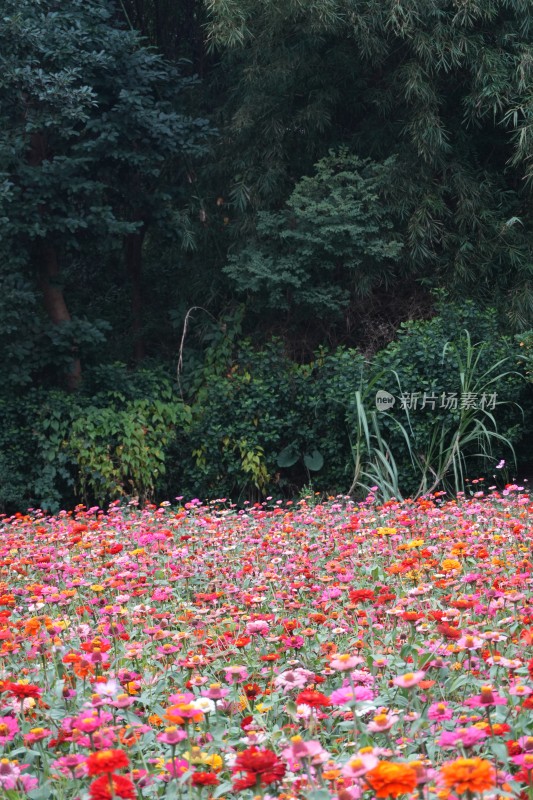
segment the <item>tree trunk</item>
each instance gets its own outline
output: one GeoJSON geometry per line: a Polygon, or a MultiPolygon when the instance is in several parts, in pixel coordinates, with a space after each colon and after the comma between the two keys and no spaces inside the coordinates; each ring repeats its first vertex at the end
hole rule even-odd
{"type": "Polygon", "coordinates": [[[125,245],[126,271],[131,282],[131,309],[132,321],[131,326],[133,342],[133,353],[135,362],[138,363],[142,361],[145,355],[145,348],[142,333],[142,316],[143,304],[142,281],[142,247],[145,233],[144,227],[134,233],[129,234],[126,238],[125,245]]]}
{"type": "MultiPolygon", "coordinates": [[[[55,325],[71,321],[71,316],[67,307],[62,288],[59,282],[59,265],[56,251],[54,247],[45,243],[41,249],[40,276],[40,284],[43,296],[45,308],[51,322],[55,325]]],[[[67,386],[72,392],[80,386],[82,374],[80,359],[74,346],[73,351],[73,359],[66,377],[67,386]]]]}

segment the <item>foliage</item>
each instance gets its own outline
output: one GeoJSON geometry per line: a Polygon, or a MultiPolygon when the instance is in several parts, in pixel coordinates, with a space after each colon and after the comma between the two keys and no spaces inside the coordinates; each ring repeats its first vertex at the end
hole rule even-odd
{"type": "Polygon", "coordinates": [[[6,342],[7,355],[15,370],[27,369],[21,365],[26,352],[31,349],[39,323],[35,296],[49,287],[52,308],[46,308],[54,324],[61,322],[61,331],[48,338],[48,361],[58,360],[63,367],[65,344],[70,353],[83,354],[85,342],[96,343],[102,335],[98,320],[84,321],[81,316],[72,323],[62,295],[65,283],[89,283],[92,292],[105,276],[99,265],[112,253],[120,253],[124,237],[143,231],[148,225],[173,226],[175,236],[186,162],[205,152],[211,130],[205,119],[184,114],[182,95],[193,82],[142,43],[137,33],[118,25],[114,5],[106,0],[77,1],[59,6],[51,0],[6,2],[3,7],[4,17],[0,35],[3,64],[0,86],[3,96],[0,143],[0,236],[2,252],[2,279],[23,288],[29,300],[24,320],[32,314],[38,318],[26,326],[21,319],[13,330],[17,335],[17,347],[6,342]]]}
{"type": "MultiPolygon", "coordinates": [[[[383,418],[382,429],[385,438],[394,453],[407,493],[428,490],[432,484],[431,471],[442,478],[453,462],[456,474],[455,491],[461,474],[459,451],[453,448],[468,437],[469,446],[464,452],[483,454],[474,445],[480,445],[479,434],[486,448],[492,442],[494,449],[492,464],[509,455],[495,440],[501,435],[501,442],[518,443],[524,423],[522,408],[530,415],[523,373],[518,372],[517,351],[511,339],[501,335],[495,310],[480,311],[472,301],[455,306],[442,299],[439,305],[439,315],[427,322],[412,322],[404,325],[396,340],[375,357],[373,368],[381,374],[383,383],[378,387],[397,395],[398,400],[391,413],[383,418]],[[487,404],[494,393],[494,407],[487,404]],[[403,396],[407,410],[401,410],[403,396]],[[485,394],[485,410],[480,408],[485,394]]],[[[477,462],[477,469],[486,473],[491,461],[483,457],[477,462]]]]}
{"type": "MultiPolygon", "coordinates": [[[[531,391],[512,371],[531,372],[529,330],[533,324],[531,179],[531,85],[533,0],[408,0],[325,0],[321,2],[212,0],[5,0],[0,35],[0,357],[5,370],[0,395],[0,502],[3,508],[74,505],[82,491],[88,502],[133,494],[158,498],[184,493],[258,499],[269,493],[346,492],[356,472],[366,485],[385,484],[389,494],[423,491],[455,465],[458,485],[462,481],[459,451],[471,458],[492,431],[493,458],[504,457],[503,440],[511,442],[522,465],[530,460],[528,441],[533,425],[531,391]],[[396,393],[465,391],[468,371],[474,381],[510,372],[498,382],[498,405],[483,419],[446,409],[412,408],[408,418],[397,403],[388,415],[374,412],[374,386],[396,393]],[[445,301],[435,301],[434,289],[446,290],[445,301]],[[507,337],[522,331],[515,350],[507,337]]],[[[473,459],[471,469],[488,476],[490,459],[473,459]]]]}
{"type": "Polygon", "coordinates": [[[33,389],[15,402],[9,398],[0,398],[3,422],[0,444],[0,506],[5,508],[37,506],[56,512],[64,502],[73,504],[77,496],[85,502],[108,502],[124,496],[136,496],[146,501],[159,491],[168,465],[168,445],[176,435],[176,430],[187,426],[190,415],[189,409],[175,393],[171,382],[157,369],[130,373],[122,363],[111,367],[88,370],[83,392],[73,395],[62,390],[48,391],[33,389]]]}
{"type": "Polygon", "coordinates": [[[533,383],[533,372],[532,368],[533,364],[533,331],[526,331],[521,334],[516,335],[515,338],[521,348],[524,348],[520,352],[520,360],[523,364],[525,369],[525,373],[529,381],[533,383]]]}
{"type": "Polygon", "coordinates": [[[208,2],[210,40],[234,82],[228,91],[222,117],[228,134],[220,156],[240,201],[235,203],[235,229],[247,238],[257,209],[278,209],[295,185],[330,148],[342,144],[361,157],[381,163],[396,155],[388,180],[388,205],[401,217],[405,259],[427,286],[447,286],[460,299],[464,294],[502,305],[515,327],[529,327],[533,305],[531,274],[531,220],[527,177],[532,154],[530,130],[532,25],[532,0],[478,0],[457,6],[445,0],[428,0],[349,3],[343,0],[306,4],[291,0],[287,3],[208,2]]]}
{"type": "Polygon", "coordinates": [[[337,153],[332,152],[317,163],[314,176],[300,179],[281,213],[259,212],[257,219],[257,242],[248,244],[236,255],[232,256],[225,270],[238,289],[253,298],[255,309],[263,303],[280,311],[292,308],[321,317],[340,315],[353,295],[368,296],[372,289],[390,283],[402,249],[401,239],[393,231],[393,222],[382,200],[390,163],[376,164],[358,157],[344,149],[337,153]]]}
{"type": "Polygon", "coordinates": [[[100,504],[124,496],[135,496],[142,502],[153,498],[156,486],[166,472],[165,449],[176,426],[184,423],[188,415],[188,409],[169,395],[165,398],[152,400],[144,399],[126,402],[116,394],[116,402],[108,406],[100,407],[91,405],[83,408],[83,414],[72,422],[64,445],[77,469],[80,495],[85,501],[94,497],[100,504]]]}
{"type": "MultiPolygon", "coordinates": [[[[499,433],[496,419],[501,416],[501,406],[518,405],[511,399],[497,400],[498,390],[509,390],[508,379],[514,377],[522,379],[523,375],[509,368],[510,356],[501,359],[482,372],[480,366],[487,343],[473,345],[467,330],[464,336],[446,344],[442,353],[442,362],[453,353],[453,369],[448,371],[448,380],[455,378],[454,384],[460,391],[438,393],[433,390],[404,392],[398,374],[393,374],[397,381],[402,414],[372,412],[368,415],[360,392],[356,394],[357,428],[354,438],[354,478],[350,492],[374,492],[383,499],[401,498],[414,479],[418,484],[413,496],[433,494],[436,490],[454,493],[464,493],[468,476],[477,469],[475,475],[495,468],[497,460],[503,465],[506,461],[494,455],[495,451],[508,457],[511,453],[517,467],[512,441],[499,433]],[[395,436],[401,470],[384,430],[386,425],[395,436]],[[415,423],[417,411],[424,411],[432,415],[422,426],[415,423]],[[401,457],[402,450],[408,454],[412,470],[407,469],[406,459],[401,457]]],[[[376,386],[386,378],[391,379],[391,373],[379,373],[366,388],[366,396],[376,393],[376,386]]],[[[518,427],[509,432],[514,439],[521,433],[518,427]]]]}
{"type": "Polygon", "coordinates": [[[192,426],[179,434],[177,449],[182,455],[182,487],[196,494],[216,493],[241,498],[254,489],[264,494],[292,490],[311,481],[317,490],[346,492],[352,483],[350,466],[355,458],[355,484],[378,485],[392,496],[427,492],[436,484],[457,491],[465,484],[465,458],[471,462],[471,469],[487,474],[501,458],[509,459],[509,446],[520,442],[524,422],[521,405],[528,411],[527,391],[511,340],[501,336],[495,311],[482,312],[471,302],[457,307],[442,299],[439,315],[430,321],[406,324],[397,339],[368,363],[356,351],[340,348],[330,353],[320,349],[311,363],[301,366],[290,360],[277,340],[260,349],[224,338],[211,352],[200,380],[203,384],[188,397],[192,415],[192,426]],[[375,411],[375,395],[380,388],[398,395],[395,408],[386,415],[375,411]],[[418,397],[417,408],[401,410],[400,395],[418,397]],[[445,407],[441,396],[456,392],[457,409],[445,407]],[[488,402],[495,392],[494,407],[478,408],[484,394],[488,402]],[[475,398],[478,406],[461,406],[461,396],[475,398]],[[433,398],[421,407],[424,393],[433,398]]]}

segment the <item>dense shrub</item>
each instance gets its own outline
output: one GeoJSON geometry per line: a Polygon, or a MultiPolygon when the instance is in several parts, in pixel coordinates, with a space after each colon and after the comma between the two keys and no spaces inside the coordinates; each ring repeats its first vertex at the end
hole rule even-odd
{"type": "Polygon", "coordinates": [[[441,303],[438,315],[429,321],[404,323],[395,340],[368,362],[354,349],[319,350],[309,364],[297,364],[288,357],[280,341],[273,340],[259,350],[230,332],[216,338],[201,364],[179,384],[160,367],[133,372],[118,364],[88,370],[83,391],[75,395],[59,391],[28,391],[18,403],[0,398],[4,421],[0,462],[0,502],[6,509],[38,505],[53,509],[79,501],[103,503],[121,497],[226,496],[238,502],[268,495],[291,496],[310,484],[319,492],[364,491],[390,474],[386,494],[409,494],[428,487],[442,468],[450,475],[459,462],[446,462],[455,445],[476,476],[492,474],[499,459],[511,460],[509,444],[518,445],[531,426],[531,387],[522,374],[527,367],[527,336],[518,343],[500,333],[496,314],[468,303],[458,306],[441,303]],[[442,396],[467,393],[496,393],[497,403],[485,413],[469,409],[443,407],[442,396]],[[375,400],[377,390],[389,391],[397,400],[388,412],[377,411],[375,400]],[[416,408],[402,409],[401,393],[419,395],[416,408]],[[497,436],[479,437],[481,421],[497,436]],[[434,395],[435,402],[423,404],[423,394],[434,395]],[[484,447],[488,457],[476,457],[484,447]],[[356,466],[358,485],[352,486],[356,466]]]}

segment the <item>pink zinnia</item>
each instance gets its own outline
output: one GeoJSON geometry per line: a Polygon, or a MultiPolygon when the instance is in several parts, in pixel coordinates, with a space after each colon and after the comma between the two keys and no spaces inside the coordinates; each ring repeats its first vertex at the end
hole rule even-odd
{"type": "Polygon", "coordinates": [[[304,741],[300,736],[294,736],[291,740],[292,744],[281,752],[281,756],[292,765],[299,765],[302,760],[309,759],[313,764],[324,763],[329,757],[329,753],[327,753],[319,742],[315,740],[304,741]]]}
{"type": "Polygon", "coordinates": [[[379,759],[371,753],[358,753],[353,755],[347,763],[343,766],[342,771],[343,776],[354,779],[360,777],[376,767],[379,762],[379,759]]]}
{"type": "Polygon", "coordinates": [[[173,705],[178,704],[188,704],[193,701],[196,697],[196,695],[190,692],[182,692],[173,694],[168,697],[168,702],[173,705]]]}
{"type": "Polygon", "coordinates": [[[484,643],[482,639],[476,636],[469,634],[467,634],[458,639],[457,643],[457,647],[461,649],[469,650],[473,650],[478,649],[484,645],[484,643]]]}
{"type": "Polygon", "coordinates": [[[51,763],[51,767],[58,770],[58,772],[68,778],[81,778],[87,775],[86,756],[79,754],[71,754],[57,759],[51,763]]]}
{"type": "Polygon", "coordinates": [[[512,761],[527,770],[533,770],[533,754],[529,753],[524,753],[519,755],[512,757],[512,761]]]}
{"type": "Polygon", "coordinates": [[[349,685],[333,691],[330,696],[331,702],[336,705],[343,705],[354,702],[370,701],[374,699],[374,694],[369,688],[361,686],[357,686],[352,689],[349,685]]]}
{"type": "Polygon", "coordinates": [[[37,727],[32,729],[27,733],[23,737],[25,745],[30,745],[42,740],[46,738],[51,735],[52,731],[49,729],[37,727]]]}
{"type": "Polygon", "coordinates": [[[164,732],[157,735],[157,740],[169,745],[175,745],[181,741],[187,738],[187,733],[182,729],[175,726],[166,727],[164,732]]]}
{"type": "Polygon", "coordinates": [[[9,741],[11,741],[18,732],[19,728],[17,720],[13,717],[9,716],[0,717],[0,744],[2,745],[9,741]]]}
{"type": "Polygon", "coordinates": [[[418,684],[423,679],[425,675],[425,671],[416,671],[418,672],[409,673],[393,678],[393,684],[402,688],[410,688],[418,684]]]}
{"type": "Polygon", "coordinates": [[[483,707],[501,705],[507,704],[507,699],[495,692],[491,686],[483,686],[480,694],[467,699],[463,704],[471,708],[483,707]]]}
{"type": "MultiPolygon", "coordinates": [[[[165,763],[165,768],[171,777],[175,778],[179,778],[186,772],[190,769],[190,763],[184,759],[175,758],[174,760],[165,763]]],[[[168,780],[168,776],[163,776],[163,780],[168,780]]]]}
{"type": "Polygon", "coordinates": [[[521,748],[525,751],[533,751],[533,736],[523,736],[518,739],[518,743],[521,748]]]}
{"type": "Polygon", "coordinates": [[[223,688],[221,684],[217,683],[212,683],[214,684],[210,684],[208,688],[201,691],[201,695],[208,698],[212,700],[219,700],[225,697],[229,692],[228,688],[223,688]]]}
{"type": "Polygon", "coordinates": [[[127,694],[121,693],[114,700],[110,702],[110,705],[116,708],[126,708],[132,705],[135,701],[135,699],[127,694]]]}
{"type": "Polygon", "coordinates": [[[236,665],[225,668],[225,680],[230,684],[245,681],[248,677],[248,672],[246,666],[236,665]]]}
{"type": "Polygon", "coordinates": [[[372,732],[381,732],[388,731],[399,720],[399,716],[386,713],[381,713],[374,716],[367,726],[368,730],[372,732]]]}
{"type": "Polygon", "coordinates": [[[487,733],[483,730],[472,726],[468,728],[461,728],[454,731],[446,731],[442,733],[436,744],[444,748],[451,748],[455,747],[459,744],[466,748],[470,748],[487,738],[487,733]]]}
{"type": "Polygon", "coordinates": [[[448,720],[452,718],[453,714],[452,710],[449,708],[447,704],[443,702],[435,703],[429,706],[427,717],[428,715],[428,719],[438,721],[448,720]]]}
{"type": "Polygon", "coordinates": [[[270,627],[268,623],[264,620],[256,620],[248,622],[245,629],[247,634],[258,634],[263,635],[269,632],[270,627]]]}
{"type": "Polygon", "coordinates": [[[72,727],[84,733],[93,733],[105,724],[113,719],[112,715],[106,712],[104,712],[100,715],[89,710],[85,714],[81,714],[72,720],[72,727]]]}
{"type": "Polygon", "coordinates": [[[286,649],[300,649],[304,646],[305,642],[304,637],[296,635],[291,636],[283,635],[281,639],[286,649]]]}
{"type": "Polygon", "coordinates": [[[528,686],[520,684],[516,684],[509,689],[510,694],[514,696],[522,696],[526,697],[530,695],[533,690],[528,686]]]}
{"type": "Polygon", "coordinates": [[[337,671],[348,671],[365,662],[361,657],[347,654],[341,654],[334,656],[330,662],[331,668],[337,671]]]}
{"type": "Polygon", "coordinates": [[[315,674],[303,668],[295,668],[297,669],[287,671],[276,677],[274,681],[274,685],[279,688],[287,689],[296,688],[300,689],[305,687],[314,677],[315,674]]]}
{"type": "Polygon", "coordinates": [[[375,679],[372,674],[363,670],[354,670],[350,675],[350,680],[355,684],[359,684],[367,686],[371,686],[375,683],[375,679]]]}

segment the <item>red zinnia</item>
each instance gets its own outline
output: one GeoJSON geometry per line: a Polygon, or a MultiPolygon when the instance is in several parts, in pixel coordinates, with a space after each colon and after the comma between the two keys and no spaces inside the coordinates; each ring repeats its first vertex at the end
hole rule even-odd
{"type": "Polygon", "coordinates": [[[255,773],[245,773],[244,777],[240,778],[234,780],[233,785],[233,791],[241,791],[245,790],[249,788],[255,787],[257,780],[255,773]]]}
{"type": "Polygon", "coordinates": [[[91,753],[88,757],[86,763],[89,776],[106,774],[114,772],[119,769],[127,767],[129,763],[128,757],[124,751],[116,749],[108,749],[91,753]]]}
{"type": "Polygon", "coordinates": [[[112,800],[116,797],[123,798],[123,800],[135,800],[136,796],[135,786],[129,778],[119,775],[103,775],[93,782],[89,788],[89,792],[91,800],[112,800]]]}
{"type": "Polygon", "coordinates": [[[256,785],[258,779],[263,786],[268,785],[282,779],[285,773],[286,769],[285,765],[280,761],[275,753],[267,749],[262,750],[253,746],[238,754],[233,769],[233,773],[245,772],[244,778],[237,779],[234,783],[234,789],[238,790],[251,787],[256,785]]]}
{"type": "Polygon", "coordinates": [[[304,704],[309,706],[312,708],[318,708],[322,706],[328,706],[331,704],[329,698],[322,693],[312,689],[305,689],[301,692],[300,692],[296,699],[296,704],[304,704]]]}
{"type": "Polygon", "coordinates": [[[460,630],[452,626],[447,623],[437,625],[437,631],[446,638],[453,640],[457,640],[461,638],[462,634],[460,630]]]}
{"type": "Polygon", "coordinates": [[[245,694],[248,699],[255,699],[259,695],[260,695],[262,691],[260,687],[255,683],[250,682],[243,685],[243,689],[245,694]]]}
{"type": "Polygon", "coordinates": [[[352,603],[356,603],[374,600],[375,594],[373,590],[367,589],[359,589],[355,590],[351,590],[349,593],[349,598],[352,603]]]}
{"type": "Polygon", "coordinates": [[[8,683],[6,689],[19,700],[29,698],[38,699],[42,691],[38,686],[32,684],[12,683],[8,683]]]}
{"type": "Polygon", "coordinates": [[[193,786],[214,786],[219,784],[220,782],[215,774],[207,772],[198,771],[192,774],[191,781],[193,786]]]}

